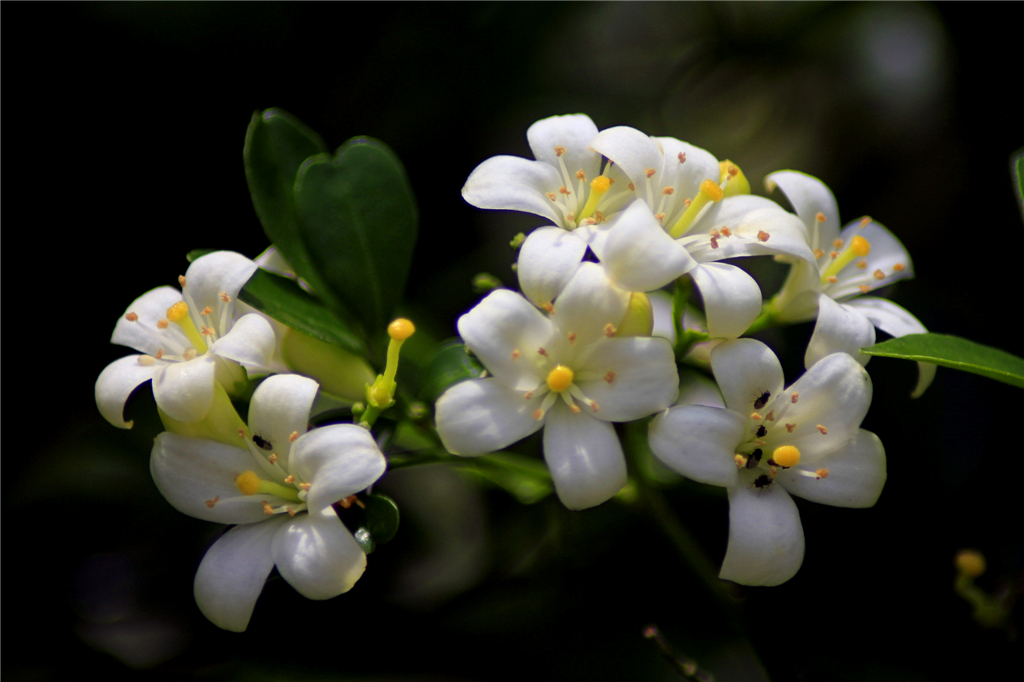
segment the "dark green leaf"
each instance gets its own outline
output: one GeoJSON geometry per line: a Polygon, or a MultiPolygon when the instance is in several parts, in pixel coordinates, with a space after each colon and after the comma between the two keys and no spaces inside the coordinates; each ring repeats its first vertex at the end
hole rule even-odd
{"type": "Polygon", "coordinates": [[[483,366],[472,356],[467,353],[466,348],[461,340],[455,338],[443,342],[434,352],[433,356],[426,369],[422,378],[421,398],[426,401],[432,403],[436,401],[444,391],[455,384],[467,379],[479,378],[484,370],[483,366]]]}
{"type": "Polygon", "coordinates": [[[507,491],[523,504],[532,504],[550,495],[554,489],[550,474],[544,464],[538,460],[520,455],[502,452],[467,459],[459,465],[462,470],[474,473],[485,480],[507,491]]]}
{"type": "Polygon", "coordinates": [[[319,293],[324,294],[324,281],[311,263],[307,247],[298,230],[298,215],[293,194],[295,182],[300,166],[309,157],[326,152],[326,147],[319,136],[293,116],[280,109],[268,109],[263,112],[255,112],[247,131],[243,155],[246,175],[254,207],[268,238],[278,249],[298,275],[304,279],[319,293]]]}
{"type": "Polygon", "coordinates": [[[392,499],[386,496],[377,494],[367,494],[361,499],[365,506],[366,527],[373,541],[378,544],[382,544],[391,540],[397,532],[399,524],[400,516],[398,507],[392,499]]]}
{"type": "Polygon", "coordinates": [[[1011,160],[1011,172],[1014,177],[1014,188],[1017,198],[1019,207],[1022,213],[1022,218],[1024,218],[1024,148],[1016,152],[1011,160]]]}
{"type": "MultiPolygon", "coordinates": [[[[355,313],[368,330],[384,330],[405,288],[417,232],[416,204],[401,162],[386,145],[370,138],[354,138],[340,147],[333,159],[325,153],[309,159],[300,168],[295,185],[295,197],[300,217],[300,231],[312,263],[333,295],[355,313]]],[[[310,281],[316,291],[320,288],[310,281]]]]}
{"type": "Polygon", "coordinates": [[[955,336],[928,333],[924,334],[913,334],[889,340],[860,350],[867,354],[929,363],[978,374],[1019,387],[1024,388],[1024,360],[1009,353],[955,336]]]}
{"type": "Polygon", "coordinates": [[[339,346],[351,352],[365,357],[366,348],[361,336],[352,330],[352,326],[328,309],[313,296],[301,289],[297,282],[289,278],[258,269],[242,289],[239,296],[242,301],[280,322],[322,341],[339,346]]]}
{"type": "Polygon", "coordinates": [[[195,249],[190,251],[185,255],[189,263],[191,263],[201,257],[215,252],[220,249],[195,249]]]}

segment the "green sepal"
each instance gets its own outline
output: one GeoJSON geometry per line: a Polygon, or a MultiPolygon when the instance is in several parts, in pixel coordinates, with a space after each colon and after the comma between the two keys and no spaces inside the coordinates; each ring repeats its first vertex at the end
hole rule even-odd
{"type": "Polygon", "coordinates": [[[417,235],[417,212],[415,200],[400,160],[385,144],[371,138],[359,137],[346,142],[334,155],[318,154],[302,164],[295,181],[294,194],[299,216],[299,231],[312,265],[323,279],[322,286],[310,281],[313,290],[329,292],[332,299],[340,300],[369,330],[384,329],[404,291],[417,235]]]}
{"type": "Polygon", "coordinates": [[[886,341],[867,348],[862,348],[861,352],[871,355],[925,362],[982,375],[1024,389],[1024,360],[1007,352],[955,336],[930,333],[908,335],[886,341]]]}
{"type": "Polygon", "coordinates": [[[467,353],[465,344],[458,337],[443,342],[437,347],[423,375],[420,394],[423,400],[433,403],[450,387],[464,380],[480,377],[485,369],[475,357],[467,353]]]}
{"type": "Polygon", "coordinates": [[[472,458],[468,458],[458,463],[459,469],[473,474],[486,481],[503,489],[515,497],[521,504],[533,504],[545,498],[553,492],[553,485],[549,471],[543,463],[536,459],[511,453],[501,452],[472,458]]]}
{"type": "Polygon", "coordinates": [[[352,353],[365,357],[367,351],[365,343],[352,325],[327,308],[314,297],[302,289],[297,282],[287,277],[274,274],[260,268],[253,275],[239,293],[239,299],[276,320],[309,336],[340,347],[352,353]]]}

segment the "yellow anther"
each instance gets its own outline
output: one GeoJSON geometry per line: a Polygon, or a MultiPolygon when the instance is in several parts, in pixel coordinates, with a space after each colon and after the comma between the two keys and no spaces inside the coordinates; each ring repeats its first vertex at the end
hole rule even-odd
{"type": "Polygon", "coordinates": [[[177,322],[187,315],[188,311],[188,305],[183,301],[179,301],[167,309],[166,318],[171,322],[177,322]]]}
{"type": "Polygon", "coordinates": [[[822,223],[826,221],[826,217],[822,212],[818,212],[815,217],[817,222],[822,223]]]}
{"type": "Polygon", "coordinates": [[[757,237],[759,241],[763,242],[767,242],[770,238],[770,234],[762,230],[757,233],[757,237]]]}
{"type": "Polygon", "coordinates": [[[391,338],[396,340],[403,341],[412,336],[415,331],[415,326],[410,320],[403,318],[399,318],[390,323],[388,327],[388,333],[391,338]]]}
{"type": "Polygon", "coordinates": [[[605,374],[603,378],[607,383],[611,384],[615,380],[616,374],[614,371],[610,371],[605,374]]]}
{"type": "Polygon", "coordinates": [[[299,488],[304,491],[308,491],[311,487],[311,483],[307,482],[305,482],[299,484],[299,488]]]}
{"type": "Polygon", "coordinates": [[[219,292],[219,297],[223,302],[228,303],[232,300],[230,296],[225,292],[219,292]]]}
{"type": "Polygon", "coordinates": [[[253,495],[259,492],[262,481],[254,472],[250,470],[237,475],[234,480],[236,486],[243,495],[253,495]]]}
{"type": "Polygon", "coordinates": [[[294,483],[295,479],[294,475],[288,475],[284,480],[285,484],[290,484],[294,483]]]}
{"type": "Polygon", "coordinates": [[[851,248],[853,249],[857,256],[866,256],[870,253],[871,246],[867,239],[859,235],[855,235],[851,241],[851,248]]]}
{"type": "Polygon", "coordinates": [[[590,184],[591,191],[587,201],[580,214],[580,219],[585,219],[590,217],[594,212],[601,198],[609,189],[611,185],[610,179],[602,175],[598,175],[590,184]]]}
{"type": "Polygon", "coordinates": [[[791,401],[794,405],[798,402],[799,398],[799,392],[794,391],[791,395],[791,401]]]}
{"type": "Polygon", "coordinates": [[[219,500],[219,496],[215,496],[214,498],[206,500],[205,504],[207,507],[212,509],[219,500]]]}
{"type": "Polygon", "coordinates": [[[857,258],[867,256],[871,250],[871,246],[868,240],[859,235],[855,235],[846,249],[841,252],[833,252],[832,256],[833,260],[822,275],[822,284],[826,283],[828,277],[836,275],[851,262],[857,258]]]}
{"type": "Polygon", "coordinates": [[[819,479],[823,479],[827,478],[829,474],[829,469],[817,469],[815,472],[815,476],[819,479]]]}
{"type": "Polygon", "coordinates": [[[823,435],[827,435],[828,431],[828,429],[823,425],[820,424],[816,425],[817,430],[823,435]]]}
{"type": "Polygon", "coordinates": [[[557,198],[555,193],[553,192],[549,192],[544,194],[552,201],[555,202],[557,198]]]}
{"type": "Polygon", "coordinates": [[[557,157],[559,157],[563,155],[567,151],[565,147],[561,145],[556,145],[554,148],[557,157]]]}
{"type": "Polygon", "coordinates": [[[134,322],[138,320],[138,315],[133,312],[130,312],[125,315],[125,318],[127,321],[134,322]]]}
{"type": "Polygon", "coordinates": [[[787,432],[792,433],[796,426],[796,424],[794,423],[788,423],[784,425],[787,431],[787,432]]]}
{"type": "Polygon", "coordinates": [[[554,392],[559,393],[564,392],[572,385],[574,377],[574,372],[567,366],[559,365],[550,371],[546,380],[549,389],[554,392]]]}
{"type": "Polygon", "coordinates": [[[720,231],[722,236],[726,237],[730,237],[732,233],[730,228],[727,226],[723,226],[720,231]]]}
{"type": "Polygon", "coordinates": [[[559,188],[559,193],[567,195],[571,193],[571,190],[567,189],[564,185],[559,188]]]}
{"type": "Polygon", "coordinates": [[[772,410],[766,415],[765,419],[768,421],[774,421],[775,416],[774,414],[774,410],[772,410]]]}
{"type": "Polygon", "coordinates": [[[211,314],[213,311],[212,307],[208,306],[207,306],[201,311],[200,315],[205,316],[211,314]]]}
{"type": "Polygon", "coordinates": [[[873,277],[878,280],[882,280],[886,277],[885,276],[884,272],[880,269],[876,269],[873,274],[873,277]]]}
{"type": "Polygon", "coordinates": [[[862,293],[866,294],[870,291],[870,287],[867,285],[859,285],[858,288],[861,292],[862,293]]]}
{"type": "Polygon", "coordinates": [[[860,221],[860,225],[861,229],[865,228],[867,225],[871,223],[872,219],[868,216],[864,216],[860,221]]]}
{"type": "Polygon", "coordinates": [[[634,183],[630,182],[629,184],[628,182],[628,187],[631,191],[635,191],[635,187],[634,183]]]}
{"type": "Polygon", "coordinates": [[[724,196],[728,197],[740,195],[750,194],[750,186],[748,181],[738,166],[729,160],[720,162],[720,175],[719,184],[724,183],[724,196]]]}
{"type": "Polygon", "coordinates": [[[645,169],[644,173],[645,175],[648,179],[654,176],[657,170],[650,168],[647,169],[645,169]]]}
{"type": "Polygon", "coordinates": [[[746,466],[748,459],[746,456],[737,453],[734,457],[736,464],[738,469],[742,469],[746,466]]]}
{"type": "Polygon", "coordinates": [[[581,412],[579,406],[574,403],[569,406],[569,408],[573,414],[578,414],[581,412]]]}
{"type": "Polygon", "coordinates": [[[958,552],[955,558],[955,564],[958,571],[970,577],[975,578],[980,576],[986,571],[986,562],[984,557],[979,551],[971,549],[965,549],[958,552]]]}
{"type": "Polygon", "coordinates": [[[668,187],[663,188],[662,193],[667,196],[672,195],[675,191],[673,187],[670,186],[668,187]]]}
{"type": "Polygon", "coordinates": [[[754,412],[750,415],[750,419],[755,420],[762,420],[762,416],[758,413],[754,412]]]}
{"type": "Polygon", "coordinates": [[[670,234],[674,239],[682,236],[694,221],[698,215],[707,204],[720,201],[724,196],[723,190],[713,180],[707,179],[701,183],[699,193],[690,203],[671,229],[670,234]]]}
{"type": "Polygon", "coordinates": [[[161,318],[161,319],[157,321],[156,325],[158,329],[165,329],[169,326],[169,322],[165,319],[161,318]]]}
{"type": "Polygon", "coordinates": [[[521,353],[519,349],[514,349],[511,354],[511,356],[512,360],[516,360],[521,357],[521,353]]]}
{"type": "Polygon", "coordinates": [[[567,336],[568,341],[571,347],[575,344],[576,336],[575,332],[569,332],[567,336]]]}
{"type": "Polygon", "coordinates": [[[814,254],[815,258],[820,258],[826,253],[821,249],[820,248],[814,250],[814,254]]]}
{"type": "Polygon", "coordinates": [[[186,279],[184,276],[180,275],[178,277],[178,282],[179,284],[183,289],[186,285],[186,279]]]}
{"type": "Polygon", "coordinates": [[[533,418],[538,421],[542,419],[544,415],[544,411],[542,409],[538,408],[532,413],[533,418]]]}
{"type": "Polygon", "coordinates": [[[158,350],[155,356],[154,355],[155,359],[160,359],[162,358],[164,353],[162,349],[158,349],[158,350]]]}
{"type": "Polygon", "coordinates": [[[800,452],[795,446],[789,445],[785,445],[779,447],[774,450],[771,458],[777,465],[785,468],[789,468],[797,465],[800,460],[800,452]]]}
{"type": "Polygon", "coordinates": [[[840,249],[844,246],[844,242],[843,239],[838,238],[834,240],[833,245],[835,249],[840,249]]]}
{"type": "Polygon", "coordinates": [[[267,458],[271,465],[272,464],[276,464],[276,463],[278,459],[278,455],[275,453],[271,453],[267,458]]]}
{"type": "Polygon", "coordinates": [[[577,171],[575,175],[577,179],[585,181],[586,179],[585,172],[581,169],[577,171]]]}
{"type": "Polygon", "coordinates": [[[825,282],[825,283],[834,284],[838,282],[838,278],[835,276],[828,276],[824,278],[825,282]]]}
{"type": "Polygon", "coordinates": [[[904,270],[905,269],[905,265],[901,263],[897,263],[893,265],[894,272],[895,271],[899,272],[904,270]]]}
{"type": "Polygon", "coordinates": [[[866,269],[867,267],[867,261],[865,260],[860,260],[862,261],[857,261],[855,264],[857,268],[862,269],[866,269]]]}
{"type": "Polygon", "coordinates": [[[603,327],[603,332],[606,337],[614,337],[617,332],[617,328],[613,324],[609,323],[603,327]]]}

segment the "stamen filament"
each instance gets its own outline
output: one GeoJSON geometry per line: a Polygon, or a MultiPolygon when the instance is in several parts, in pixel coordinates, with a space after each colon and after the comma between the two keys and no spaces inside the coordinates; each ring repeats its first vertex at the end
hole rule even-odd
{"type": "Polygon", "coordinates": [[[699,215],[708,204],[719,201],[723,198],[724,192],[715,182],[709,179],[701,183],[700,190],[689,206],[680,217],[670,231],[670,237],[680,238],[695,221],[699,215]]]}

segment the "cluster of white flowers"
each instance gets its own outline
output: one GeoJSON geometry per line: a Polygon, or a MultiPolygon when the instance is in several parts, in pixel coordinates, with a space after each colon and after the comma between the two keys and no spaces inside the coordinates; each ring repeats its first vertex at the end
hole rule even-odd
{"type": "Polygon", "coordinates": [[[246,425],[232,406],[229,395],[246,394],[253,376],[285,371],[273,358],[281,356],[280,341],[270,320],[259,313],[244,311],[236,296],[258,265],[234,252],[215,252],[197,259],[179,279],[182,291],[160,286],[135,300],[117,322],[111,341],[142,351],[111,363],[96,380],[96,401],[102,415],[116,427],[131,428],[122,415],[132,390],[151,379],[154,398],[167,431],[157,437],[151,455],[151,472],[159,490],[175,508],[193,517],[234,526],[209,549],[195,576],[194,593],[198,606],[210,621],[227,630],[245,631],[266,579],[274,566],[295,589],[310,599],[328,599],[350,590],[366,566],[366,555],[336,514],[333,505],[350,506],[350,497],[372,485],[385,471],[385,460],[369,431],[354,424],[337,424],[307,431],[311,408],[320,387],[315,380],[285,372],[265,378],[252,394],[246,425]]]}
{"type": "MultiPolygon", "coordinates": [[[[821,181],[799,172],[780,171],[765,178],[768,189],[780,188],[796,211],[795,215],[768,199],[751,195],[748,181],[736,165],[677,139],[649,136],[631,127],[599,130],[585,114],[546,118],[529,127],[527,138],[536,161],[504,155],[486,160],[471,173],[463,189],[464,199],[480,208],[525,211],[547,220],[523,240],[516,267],[523,296],[508,290],[495,290],[458,321],[459,333],[491,375],[457,384],[442,395],[436,406],[437,428],[446,447],[454,454],[472,456],[501,449],[544,427],[543,451],[559,497],[571,510],[592,507],[613,497],[628,481],[622,447],[612,424],[656,415],[650,424],[650,448],[665,465],[694,480],[727,487],[731,508],[730,537],[721,577],[751,585],[776,585],[793,577],[803,560],[803,531],[790,493],[831,505],[867,508],[877,500],[886,477],[884,448],[877,436],[859,428],[871,401],[871,384],[860,348],[874,343],[875,326],[894,336],[926,331],[913,315],[887,300],[859,295],[913,274],[904,246],[885,228],[867,217],[840,230],[835,197],[821,181]],[[721,396],[679,385],[671,307],[656,291],[688,274],[704,300],[704,336],[715,343],[709,361],[721,396]],[[786,389],[779,360],[764,343],[740,338],[761,315],[778,324],[818,318],[806,355],[807,373],[786,389]],[[756,280],[724,259],[764,255],[791,265],[784,287],[765,305],[756,280]]],[[[916,396],[930,384],[935,366],[922,365],[916,396]]]]}

